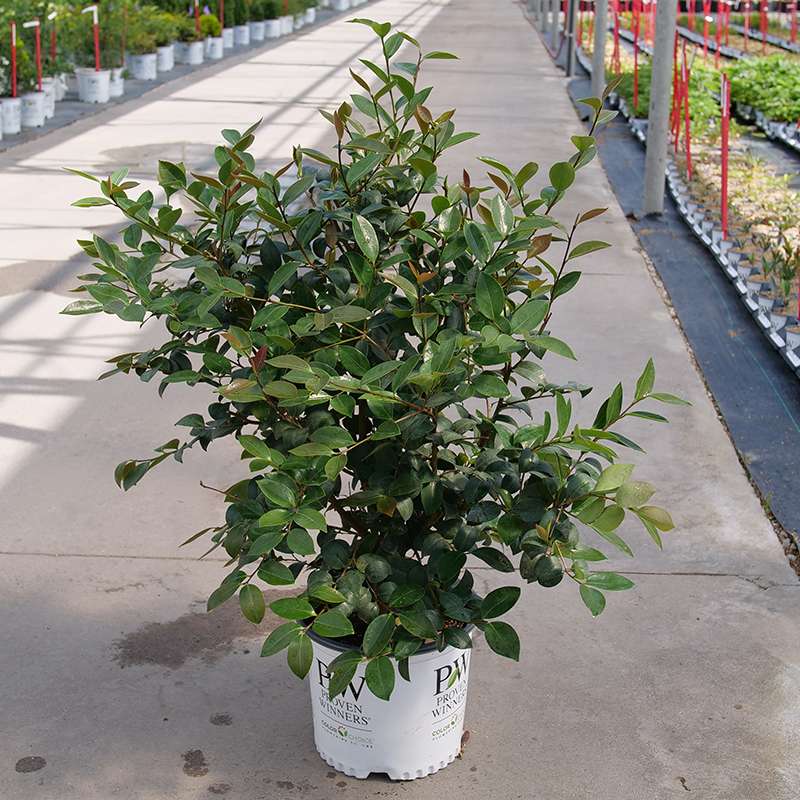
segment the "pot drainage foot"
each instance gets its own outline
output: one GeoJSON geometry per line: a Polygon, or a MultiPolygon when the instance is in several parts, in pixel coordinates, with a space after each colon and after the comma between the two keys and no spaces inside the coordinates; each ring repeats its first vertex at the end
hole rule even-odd
{"type": "MultiPolygon", "coordinates": [[[[411,771],[376,770],[377,773],[385,773],[392,781],[409,781],[428,776],[433,774],[446,767],[454,761],[459,753],[455,752],[444,760],[422,769],[411,771]]],[[[347,776],[359,779],[366,779],[372,774],[373,770],[364,770],[342,763],[322,752],[318,751],[323,760],[330,766],[347,776]]]]}
{"type": "Polygon", "coordinates": [[[318,751],[323,760],[330,766],[342,773],[350,777],[354,777],[360,779],[366,779],[372,772],[360,770],[344,764],[332,758],[320,751],[318,751]]]}

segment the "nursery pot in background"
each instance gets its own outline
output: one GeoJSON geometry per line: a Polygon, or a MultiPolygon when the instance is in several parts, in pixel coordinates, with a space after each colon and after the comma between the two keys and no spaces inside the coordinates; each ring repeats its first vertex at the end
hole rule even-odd
{"type": "Polygon", "coordinates": [[[45,122],[45,96],[44,92],[36,91],[22,94],[21,120],[23,128],[36,128],[44,126],[45,122]]]}
{"type": "Polygon", "coordinates": [[[292,15],[283,15],[279,19],[281,26],[281,34],[284,35],[290,34],[294,29],[294,19],[292,15]]]}
{"type": "Polygon", "coordinates": [[[233,28],[234,36],[234,45],[238,47],[250,45],[250,29],[248,25],[238,25],[233,28]]]}
{"type": "Polygon", "coordinates": [[[67,91],[67,77],[65,73],[59,73],[54,78],[55,96],[56,102],[60,102],[65,98],[67,91]]]}
{"type": "Polygon", "coordinates": [[[322,638],[311,632],[314,660],[309,675],[315,744],[320,755],[329,765],[350,776],[364,779],[371,773],[387,773],[392,780],[410,780],[431,774],[451,763],[460,752],[466,706],[469,668],[472,651],[450,647],[440,652],[433,645],[424,647],[409,658],[409,682],[398,676],[389,701],[380,700],[368,690],[364,676],[365,664],[361,664],[344,694],[329,699],[327,665],[348,648],[336,640],[322,638]]]}
{"type": "Polygon", "coordinates": [[[46,120],[54,117],[55,113],[55,107],[57,92],[56,86],[59,79],[52,77],[42,79],[42,89],[44,93],[44,112],[46,120]]]}
{"type": "Polygon", "coordinates": [[[230,49],[234,47],[234,28],[223,28],[222,35],[225,49],[230,49]]]}
{"type": "Polygon", "coordinates": [[[122,97],[124,93],[124,67],[112,68],[109,83],[109,96],[112,98],[122,97]]]}
{"type": "Polygon", "coordinates": [[[207,55],[210,60],[219,60],[223,58],[224,54],[224,45],[223,36],[218,37],[209,37],[207,41],[207,55]]]}
{"type": "Polygon", "coordinates": [[[293,21],[293,30],[297,31],[301,29],[305,24],[305,13],[301,12],[294,16],[293,21]]]}
{"type": "Polygon", "coordinates": [[[316,19],[316,8],[311,7],[311,8],[306,9],[305,14],[305,24],[313,24],[316,19]]]}
{"type": "Polygon", "coordinates": [[[185,64],[193,66],[201,65],[204,60],[204,41],[194,41],[186,43],[185,58],[185,64]]]}
{"type": "Polygon", "coordinates": [[[76,73],[78,81],[78,89],[79,99],[83,102],[98,104],[103,104],[108,102],[110,98],[110,82],[111,74],[109,69],[97,71],[91,68],[77,68],[76,73]]]}
{"type": "Polygon", "coordinates": [[[137,80],[152,81],[157,79],[157,70],[158,56],[156,52],[151,53],[128,55],[127,64],[132,76],[137,80]]]}
{"type": "Polygon", "coordinates": [[[5,136],[20,134],[21,129],[21,108],[22,102],[19,97],[15,98],[8,97],[0,100],[0,117],[2,121],[2,131],[5,136]]]}
{"type": "Polygon", "coordinates": [[[265,21],[265,39],[272,39],[279,38],[282,33],[280,19],[271,19],[265,21]]]}
{"type": "Polygon", "coordinates": [[[350,8],[350,0],[332,0],[332,10],[339,12],[347,10],[350,8]]]}
{"type": "Polygon", "coordinates": [[[263,42],[265,38],[265,21],[254,21],[249,23],[250,40],[254,42],[263,42]]]}
{"type": "Polygon", "coordinates": [[[157,47],[157,63],[156,67],[158,72],[167,72],[172,70],[175,64],[174,49],[173,44],[157,47]]]}

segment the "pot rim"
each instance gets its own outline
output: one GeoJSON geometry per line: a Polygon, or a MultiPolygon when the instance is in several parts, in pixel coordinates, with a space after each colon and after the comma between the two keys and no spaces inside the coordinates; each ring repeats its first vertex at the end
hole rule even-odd
{"type": "MultiPolygon", "coordinates": [[[[341,652],[345,652],[353,650],[360,650],[360,646],[343,644],[340,640],[323,637],[311,630],[309,630],[306,635],[313,641],[334,650],[341,652]]],[[[413,658],[419,655],[427,654],[433,652],[444,652],[439,651],[435,643],[432,643],[423,645],[413,654],[408,658],[413,658]]],[[[469,623],[463,628],[470,636],[475,629],[475,624],[469,623]]],[[[447,647],[452,647],[452,645],[447,645],[447,647]]]]}

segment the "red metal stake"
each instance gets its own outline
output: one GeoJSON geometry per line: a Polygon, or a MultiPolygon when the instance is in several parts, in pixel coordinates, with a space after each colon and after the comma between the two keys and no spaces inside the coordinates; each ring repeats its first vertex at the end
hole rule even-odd
{"type": "Polygon", "coordinates": [[[687,0],[688,24],[689,30],[694,31],[695,29],[695,4],[696,0],[687,0]]]}
{"type": "Polygon", "coordinates": [[[640,18],[640,0],[633,0],[633,23],[634,45],[634,66],[633,89],[633,104],[635,114],[638,110],[639,78],[638,72],[639,54],[640,18]]]}
{"type": "Polygon", "coordinates": [[[34,19],[23,24],[24,28],[34,28],[35,54],[35,61],[37,80],[37,87],[38,91],[42,92],[42,71],[41,48],[41,27],[39,19],[34,19]]]}
{"type": "Polygon", "coordinates": [[[762,0],[760,7],[760,27],[762,38],[762,53],[766,53],[766,45],[767,43],[766,38],[768,30],[768,20],[767,16],[768,4],[768,0],[762,0]]]}
{"type": "Polygon", "coordinates": [[[47,20],[51,22],[50,35],[50,58],[51,62],[55,62],[57,55],[57,32],[55,20],[57,15],[55,11],[48,14],[47,20]]]}
{"type": "Polygon", "coordinates": [[[11,19],[10,26],[11,67],[11,96],[15,99],[17,96],[17,54],[16,31],[16,24],[14,20],[11,19]]]}
{"type": "Polygon", "coordinates": [[[722,38],[722,15],[718,1],[715,24],[715,43],[716,47],[715,52],[715,67],[719,69],[720,50],[722,38]]]}
{"type": "Polygon", "coordinates": [[[682,81],[683,87],[682,92],[684,103],[685,145],[687,178],[691,182],[692,174],[691,147],[690,116],[690,100],[689,93],[690,71],[688,67],[686,55],[686,44],[684,41],[683,46],[682,77],[682,81]]]}
{"type": "Polygon", "coordinates": [[[708,45],[709,23],[711,19],[710,12],[711,5],[710,0],[703,0],[703,13],[704,17],[703,22],[703,35],[704,39],[703,54],[704,61],[707,61],[708,49],[708,45]]]}
{"type": "Polygon", "coordinates": [[[730,98],[730,81],[724,72],[721,77],[721,197],[721,222],[723,239],[727,239],[728,233],[728,168],[729,146],[730,98]]]}
{"type": "Polygon", "coordinates": [[[200,11],[199,0],[194,0],[194,8],[195,26],[196,34],[199,35],[201,30],[200,21],[200,11]]]}
{"type": "Polygon", "coordinates": [[[676,30],[674,39],[673,56],[673,75],[672,98],[671,130],[673,134],[674,142],[674,151],[678,153],[678,146],[680,130],[680,114],[681,90],[679,82],[678,59],[678,34],[676,30]]]}
{"type": "Polygon", "coordinates": [[[796,0],[790,4],[791,25],[790,32],[790,39],[794,44],[797,40],[798,27],[797,14],[797,4],[796,0]]]}
{"type": "Polygon", "coordinates": [[[612,66],[615,74],[619,74],[621,70],[620,63],[619,30],[619,4],[618,0],[614,0],[613,6],[614,16],[614,26],[613,30],[614,38],[612,56],[612,66]]]}
{"type": "Polygon", "coordinates": [[[218,10],[219,16],[219,20],[223,29],[225,27],[224,12],[224,0],[219,0],[218,10]]]}
{"type": "Polygon", "coordinates": [[[100,72],[101,68],[100,46],[99,29],[98,7],[95,3],[95,5],[88,6],[81,10],[81,14],[88,13],[92,14],[95,61],[95,70],[100,72]]]}
{"type": "Polygon", "coordinates": [[[748,0],[744,4],[744,47],[745,53],[748,49],[748,45],[750,26],[751,3],[748,0]]]}

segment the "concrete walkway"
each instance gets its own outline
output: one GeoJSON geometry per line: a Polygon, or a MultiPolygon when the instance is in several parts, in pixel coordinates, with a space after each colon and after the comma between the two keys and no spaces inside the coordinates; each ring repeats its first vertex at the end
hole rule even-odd
{"type": "MultiPolygon", "coordinates": [[[[800,587],[738,463],[679,334],[597,163],[582,172],[570,208],[611,207],[586,234],[615,244],[584,265],[583,285],[564,302],[558,326],[581,358],[565,375],[598,386],[592,409],[621,376],[631,385],[648,355],[655,356],[659,386],[691,398],[692,408],[673,411],[673,425],[628,428],[650,450],[644,474],[665,489],[658,497],[679,522],[662,554],[632,529],[638,560],[618,567],[636,575],[637,589],[609,599],[608,611],[593,621],[570,586],[529,590],[515,611],[524,646],[520,664],[502,661],[478,645],[467,723],[472,734],[463,758],[438,775],[410,784],[352,780],[331,771],[313,751],[307,690],[277,661],[257,658],[263,633],[242,620],[233,604],[206,616],[203,602],[222,574],[220,560],[195,561],[203,549],[177,550],[180,540],[219,518],[220,505],[198,482],[220,485],[238,471],[234,452],[223,447],[183,465],[167,464],[127,495],[116,490],[111,475],[114,465],[170,438],[172,422],[203,405],[203,399],[171,389],[159,402],[152,387],[123,379],[95,383],[105,357],[141,346],[154,335],[109,319],[58,317],[74,279],[86,266],[73,240],[117,223],[114,215],[68,207],[86,188],[60,171],[64,165],[105,172],[126,164],[138,178],[151,174],[157,157],[183,159],[201,169],[220,130],[266,119],[256,148],[267,164],[284,161],[294,144],[319,145],[328,130],[315,108],[332,105],[348,91],[347,66],[373,49],[367,29],[337,21],[198,82],[178,81],[129,106],[0,156],[0,594],[0,797],[12,800],[196,800],[221,796],[245,800],[326,800],[336,797],[649,800],[687,796],[713,800],[794,800],[800,793],[800,587]]],[[[495,155],[512,164],[561,160],[572,151],[568,136],[582,132],[559,75],[513,0],[379,0],[358,14],[395,22],[434,49],[454,49],[463,60],[431,64],[432,109],[458,108],[459,127],[484,134],[450,153],[451,174],[482,172],[475,155],[495,155]]]]}

